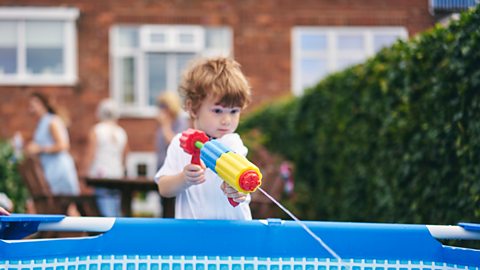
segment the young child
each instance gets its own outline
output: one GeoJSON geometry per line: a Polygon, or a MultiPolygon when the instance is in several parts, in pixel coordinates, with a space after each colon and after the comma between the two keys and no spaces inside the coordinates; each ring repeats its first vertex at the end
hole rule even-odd
{"type": "MultiPolygon", "coordinates": [[[[184,102],[184,107],[192,119],[194,128],[203,131],[212,139],[217,139],[235,152],[245,156],[247,151],[238,134],[234,133],[239,124],[240,114],[250,101],[250,87],[237,62],[230,58],[219,57],[219,58],[202,59],[190,67],[184,75],[179,90],[184,102]]],[[[250,196],[237,191],[227,184],[213,172],[205,167],[191,164],[191,156],[180,147],[180,140],[181,134],[177,134],[172,140],[169,146],[164,164],[156,174],[155,179],[158,184],[160,194],[165,197],[176,197],[175,210],[175,217],[183,219],[222,219],[251,220],[252,218],[249,206],[250,196]],[[230,206],[227,196],[240,204],[236,207],[230,206]]]]}

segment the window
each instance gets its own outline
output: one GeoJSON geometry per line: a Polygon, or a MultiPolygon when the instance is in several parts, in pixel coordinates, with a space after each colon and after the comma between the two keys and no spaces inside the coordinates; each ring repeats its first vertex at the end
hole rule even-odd
{"type": "Polygon", "coordinates": [[[444,14],[448,14],[461,12],[474,7],[479,4],[479,0],[465,0],[461,1],[455,0],[429,0],[429,10],[432,15],[444,14]]]}
{"type": "Polygon", "coordinates": [[[293,90],[296,95],[302,94],[304,89],[315,84],[327,75],[332,72],[340,70],[363,61],[377,52],[384,47],[392,44],[399,38],[407,38],[407,31],[402,27],[371,27],[367,28],[363,27],[296,27],[293,31],[293,80],[293,90]]]}
{"type": "Polygon", "coordinates": [[[111,90],[112,96],[121,106],[123,115],[142,117],[151,117],[155,115],[155,100],[160,92],[166,90],[177,90],[182,73],[189,61],[199,56],[231,55],[231,30],[226,27],[206,27],[191,25],[144,25],[136,26],[116,26],[112,28],[110,47],[112,68],[111,81],[111,90]]]}
{"type": "Polygon", "coordinates": [[[77,82],[77,70],[76,33],[75,22],[79,15],[79,11],[74,8],[9,8],[1,7],[0,12],[0,84],[7,85],[71,85],[77,82]]]}

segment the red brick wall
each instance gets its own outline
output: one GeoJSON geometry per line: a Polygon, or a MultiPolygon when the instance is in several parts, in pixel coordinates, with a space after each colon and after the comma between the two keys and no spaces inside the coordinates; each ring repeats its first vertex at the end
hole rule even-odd
{"type": "MultiPolygon", "coordinates": [[[[123,23],[194,24],[209,25],[228,25],[232,27],[234,35],[234,55],[241,64],[253,87],[254,107],[267,102],[276,97],[290,94],[291,84],[291,31],[293,26],[308,25],[333,26],[405,26],[411,36],[432,26],[434,22],[428,11],[428,0],[366,0],[362,1],[348,0],[250,0],[234,1],[210,0],[196,1],[178,0],[174,1],[144,0],[55,1],[51,0],[0,0],[0,6],[75,6],[81,11],[78,23],[78,55],[79,83],[74,87],[12,87],[0,86],[0,138],[11,137],[15,131],[21,131],[26,138],[31,138],[36,123],[28,113],[27,98],[29,93],[34,90],[45,92],[54,97],[58,103],[69,110],[72,123],[70,130],[72,145],[72,151],[77,159],[81,156],[88,131],[95,121],[95,110],[98,102],[109,95],[109,62],[108,39],[109,30],[112,25],[123,23]]],[[[130,147],[133,151],[153,151],[155,123],[152,119],[122,119],[120,123],[125,127],[129,135],[130,147]]]]}

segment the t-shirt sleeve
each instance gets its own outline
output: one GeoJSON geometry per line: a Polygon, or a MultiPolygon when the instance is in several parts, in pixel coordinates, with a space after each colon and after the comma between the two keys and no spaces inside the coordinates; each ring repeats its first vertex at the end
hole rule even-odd
{"type": "Polygon", "coordinates": [[[155,182],[158,183],[160,177],[167,175],[174,175],[180,173],[183,169],[182,164],[185,162],[182,162],[183,155],[183,151],[180,146],[180,142],[179,137],[180,139],[181,134],[177,134],[172,140],[168,147],[164,163],[156,174],[154,178],[155,182]]]}
{"type": "Polygon", "coordinates": [[[226,134],[217,141],[223,144],[239,155],[246,156],[248,152],[248,150],[244,145],[240,137],[237,133],[234,133],[230,134],[226,134]]]}

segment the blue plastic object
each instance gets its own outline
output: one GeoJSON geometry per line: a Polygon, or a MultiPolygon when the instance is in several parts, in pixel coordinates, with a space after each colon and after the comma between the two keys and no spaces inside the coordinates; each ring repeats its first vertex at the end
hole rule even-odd
{"type": "MultiPolygon", "coordinates": [[[[426,225],[356,223],[336,222],[304,222],[308,227],[341,257],[341,261],[334,259],[323,247],[295,222],[272,219],[264,221],[185,220],[142,218],[117,218],[112,228],[100,235],[92,237],[60,239],[0,241],[0,269],[11,269],[34,270],[38,268],[93,270],[147,269],[154,270],[349,270],[398,270],[455,269],[478,270],[480,266],[480,250],[444,246],[431,236],[426,225]]],[[[0,218],[0,226],[21,226],[21,220],[14,216],[0,218]]],[[[28,222],[35,222],[45,217],[34,217],[28,222]]],[[[46,217],[45,222],[52,222],[56,217],[46,217]]]]}
{"type": "Polygon", "coordinates": [[[213,172],[217,173],[216,170],[216,162],[220,157],[221,155],[231,151],[227,147],[220,143],[216,140],[212,140],[205,143],[201,150],[201,160],[203,161],[207,168],[211,169],[213,172]]]}
{"type": "Polygon", "coordinates": [[[457,224],[462,227],[466,230],[469,231],[480,231],[480,224],[474,223],[468,223],[462,222],[457,224]]]}
{"type": "Polygon", "coordinates": [[[65,216],[61,215],[37,215],[17,214],[13,214],[9,216],[0,216],[0,239],[21,239],[33,233],[37,232],[37,229],[40,223],[58,222],[62,220],[65,216]]]}

